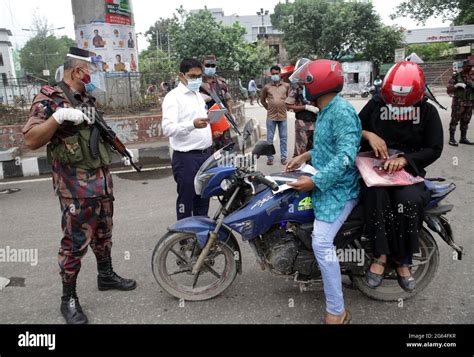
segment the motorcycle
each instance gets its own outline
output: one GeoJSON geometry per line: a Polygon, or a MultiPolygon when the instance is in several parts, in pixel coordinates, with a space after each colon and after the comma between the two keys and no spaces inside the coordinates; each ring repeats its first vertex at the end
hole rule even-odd
{"type": "MultiPolygon", "coordinates": [[[[193,301],[200,301],[214,298],[230,287],[237,275],[242,272],[241,251],[236,236],[249,244],[261,268],[281,277],[294,280],[303,292],[315,284],[322,284],[321,274],[312,250],[312,234],[314,215],[310,193],[299,193],[284,184],[303,175],[311,175],[303,171],[285,172],[265,176],[245,160],[226,160],[233,155],[232,144],[215,153],[203,164],[195,177],[195,191],[203,197],[217,197],[220,205],[213,218],[198,216],[183,219],[170,226],[167,233],[158,241],[152,256],[152,270],[157,283],[168,293],[176,298],[193,301]]],[[[383,301],[395,301],[412,297],[426,288],[435,276],[439,263],[438,245],[431,232],[437,233],[456,253],[459,261],[462,257],[463,248],[454,243],[453,232],[445,215],[453,209],[453,205],[439,205],[456,187],[454,183],[445,184],[437,183],[445,179],[426,179],[426,184],[432,193],[432,198],[424,213],[424,224],[419,237],[419,250],[413,257],[412,273],[417,282],[416,290],[410,294],[398,286],[394,262],[388,265],[382,285],[373,290],[365,283],[365,274],[370,267],[372,256],[372,246],[364,231],[363,207],[359,205],[352,212],[337,234],[334,242],[339,260],[342,274],[349,276],[353,286],[370,298],[383,301]]],[[[275,150],[272,144],[260,140],[251,153],[255,156],[274,155],[275,150]]]]}

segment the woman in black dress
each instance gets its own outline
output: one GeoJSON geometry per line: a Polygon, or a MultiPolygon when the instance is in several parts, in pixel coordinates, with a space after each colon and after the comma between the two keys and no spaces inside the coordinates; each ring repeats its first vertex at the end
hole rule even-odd
{"type": "MultiPolygon", "coordinates": [[[[402,62],[397,64],[387,73],[382,86],[381,94],[371,99],[359,114],[363,130],[362,151],[373,150],[376,156],[385,159],[384,169],[389,173],[403,169],[415,176],[426,176],[425,168],[441,157],[443,146],[443,129],[437,109],[425,99],[425,79],[423,71],[417,64],[410,62],[402,62]],[[393,149],[402,152],[389,158],[388,149],[393,149]]],[[[362,198],[365,210],[367,234],[373,242],[374,259],[366,276],[367,284],[374,289],[381,284],[388,255],[397,265],[398,284],[405,290],[410,292],[414,290],[416,283],[409,269],[412,262],[412,254],[419,251],[418,234],[422,226],[424,207],[429,203],[430,194],[423,182],[412,186],[390,187],[368,187],[362,184],[362,198]]]]}

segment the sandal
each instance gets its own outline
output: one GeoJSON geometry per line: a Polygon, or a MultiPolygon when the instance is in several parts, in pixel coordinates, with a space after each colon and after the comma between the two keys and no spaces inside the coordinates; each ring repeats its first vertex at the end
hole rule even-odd
{"type": "MultiPolygon", "coordinates": [[[[370,266],[369,269],[366,274],[365,279],[367,284],[370,288],[374,289],[381,285],[382,282],[384,278],[384,273],[380,274],[375,273],[371,271],[370,270],[370,266]]],[[[387,263],[382,261],[377,258],[373,257],[372,262],[372,264],[376,264],[381,266],[385,268],[386,264],[387,263]]]]}
{"type": "MultiPolygon", "coordinates": [[[[342,320],[343,321],[338,322],[334,321],[329,321],[327,317],[328,316],[327,314],[324,323],[327,324],[350,324],[352,317],[350,311],[346,309],[344,312],[344,316],[342,320]]],[[[336,315],[329,315],[332,316],[338,316],[336,315]]]]}

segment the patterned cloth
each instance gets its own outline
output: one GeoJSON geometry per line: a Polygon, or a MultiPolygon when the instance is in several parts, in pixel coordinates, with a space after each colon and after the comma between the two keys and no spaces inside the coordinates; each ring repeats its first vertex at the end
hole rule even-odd
{"type": "Polygon", "coordinates": [[[62,279],[64,283],[75,283],[81,267],[81,261],[87,252],[89,244],[90,245],[97,259],[100,260],[110,256],[112,244],[113,210],[113,198],[101,199],[74,199],[61,197],[60,202],[62,214],[62,220],[61,224],[63,236],[58,255],[58,262],[62,279]]]}
{"type": "MultiPolygon", "coordinates": [[[[52,166],[54,191],[59,197],[74,198],[95,198],[109,196],[113,195],[113,187],[112,178],[109,171],[106,167],[90,170],[86,170],[69,166],[58,161],[53,161],[52,166]]],[[[69,107],[69,106],[60,87],[54,87],[56,96],[64,99],[64,102],[59,104],[49,97],[41,93],[34,98],[32,106],[30,110],[30,116],[22,131],[25,134],[34,127],[41,124],[50,118],[55,111],[61,107],[69,107]]],[[[56,141],[60,141],[65,138],[76,134],[80,127],[72,124],[71,122],[65,121],[57,130],[51,140],[52,142],[56,141]]],[[[95,98],[85,93],[75,93],[75,97],[81,102],[95,104],[95,98]]]]}
{"type": "Polygon", "coordinates": [[[447,89],[448,94],[453,95],[451,116],[451,120],[449,126],[452,131],[456,129],[459,122],[460,124],[460,129],[465,132],[467,131],[472,115],[472,108],[474,104],[474,75],[472,72],[468,73],[463,73],[463,72],[453,75],[448,84],[447,89]],[[466,84],[466,89],[454,87],[458,83],[462,83],[466,84]]]}
{"type": "MultiPolygon", "coordinates": [[[[294,153],[293,157],[298,156],[312,149],[313,145],[314,126],[314,122],[306,121],[295,119],[295,142],[294,153]]],[[[292,84],[288,93],[288,97],[285,101],[286,104],[291,105],[303,105],[310,104],[303,99],[302,91],[303,93],[301,86],[296,84],[292,84]]],[[[313,115],[316,117],[316,114],[310,113],[313,115]]]]}
{"type": "MultiPolygon", "coordinates": [[[[204,76],[200,91],[205,96],[202,96],[209,99],[206,101],[206,105],[207,109],[211,108],[216,102],[209,96],[211,89],[215,92],[227,108],[228,109],[233,106],[233,101],[229,90],[224,78],[217,76],[212,77],[204,76]]],[[[224,132],[222,136],[213,139],[213,145],[215,152],[232,142],[231,133],[229,129],[224,132]]]]}
{"type": "Polygon", "coordinates": [[[334,222],[343,210],[347,200],[358,198],[359,194],[359,174],[355,164],[355,159],[360,146],[362,130],[359,118],[355,110],[350,103],[338,95],[318,114],[314,137],[314,148],[310,151],[313,165],[318,171],[312,178],[315,185],[312,196],[316,219],[330,223],[334,222]]]}

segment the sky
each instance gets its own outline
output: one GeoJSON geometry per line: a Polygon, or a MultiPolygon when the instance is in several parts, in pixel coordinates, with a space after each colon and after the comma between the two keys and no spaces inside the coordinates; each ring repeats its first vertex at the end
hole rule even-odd
{"type": "MultiPolygon", "coordinates": [[[[64,26],[66,29],[54,31],[57,36],[66,35],[75,39],[71,4],[71,0],[0,0],[0,28],[9,28],[13,33],[12,43],[20,49],[32,34],[22,30],[24,28],[30,28],[34,13],[47,18],[50,25],[55,28],[64,26]]],[[[137,33],[147,31],[159,17],[170,17],[181,4],[186,10],[205,8],[223,8],[225,15],[253,15],[262,8],[273,11],[274,6],[282,0],[259,0],[258,2],[251,0],[225,1],[221,0],[173,0],[169,1],[143,0],[133,0],[133,8],[135,19],[135,28],[137,33]]],[[[373,0],[374,8],[381,16],[386,25],[396,24],[408,29],[414,29],[422,27],[408,18],[399,18],[393,21],[389,17],[393,10],[403,0],[373,0]]],[[[435,27],[448,26],[448,23],[444,23],[439,19],[429,19],[424,27],[435,27]]],[[[149,45],[144,36],[138,36],[138,46],[140,50],[145,48],[149,45]]]]}

